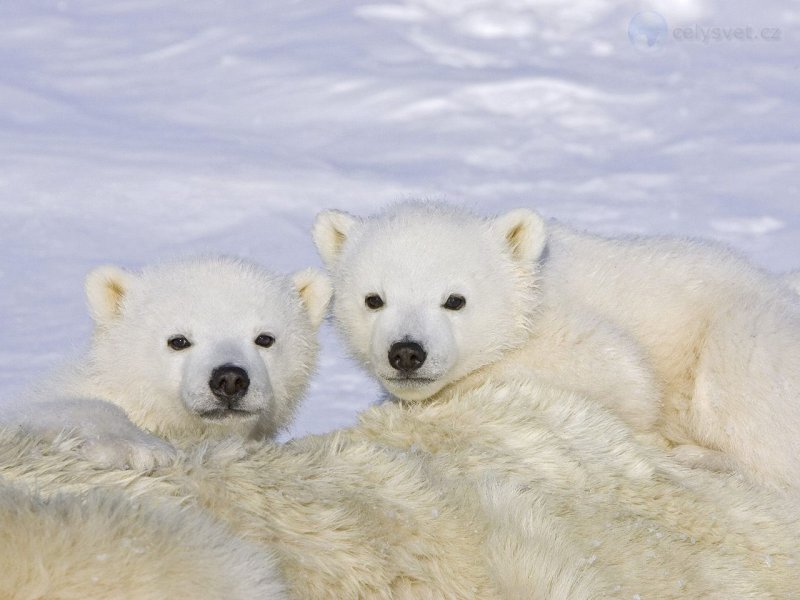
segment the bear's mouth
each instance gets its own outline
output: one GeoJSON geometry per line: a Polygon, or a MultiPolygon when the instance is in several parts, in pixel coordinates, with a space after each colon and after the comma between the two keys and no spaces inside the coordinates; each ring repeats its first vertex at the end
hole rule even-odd
{"type": "Polygon", "coordinates": [[[229,419],[241,419],[254,416],[256,413],[250,411],[233,408],[219,408],[196,413],[202,418],[208,420],[217,421],[229,419]]]}
{"type": "Polygon", "coordinates": [[[384,379],[393,383],[393,384],[406,386],[423,385],[434,383],[436,379],[425,377],[418,377],[411,375],[399,377],[388,377],[384,379]]]}

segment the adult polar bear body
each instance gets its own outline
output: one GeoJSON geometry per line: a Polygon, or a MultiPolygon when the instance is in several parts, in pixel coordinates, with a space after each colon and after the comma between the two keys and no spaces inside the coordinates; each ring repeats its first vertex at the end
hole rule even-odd
{"type": "MultiPolygon", "coordinates": [[[[139,505],[158,502],[182,506],[187,521],[201,509],[215,516],[243,538],[274,554],[291,598],[471,599],[514,598],[701,598],[790,598],[800,594],[796,548],[800,533],[797,510],[782,496],[714,472],[686,470],[637,440],[623,423],[594,402],[526,379],[488,380],[442,394],[428,403],[387,403],[366,411],[355,428],[277,446],[269,443],[243,451],[228,443],[215,442],[153,472],[97,470],[71,452],[7,432],[0,434],[0,476],[17,486],[34,485],[41,495],[125,493],[139,505]]],[[[61,571],[59,556],[47,555],[51,563],[37,564],[15,551],[24,533],[1,524],[3,561],[12,572],[61,571]]],[[[104,578],[124,567],[93,561],[92,575],[104,578]]],[[[75,534],[75,546],[92,545],[92,539],[75,534]]],[[[129,571],[118,575],[125,581],[137,581],[129,571]]],[[[202,571],[208,559],[200,556],[197,568],[202,571]]]]}
{"type": "Polygon", "coordinates": [[[602,238],[544,222],[535,212],[522,209],[486,220],[457,208],[438,204],[406,203],[366,220],[333,210],[320,214],[314,228],[315,242],[333,278],[335,318],[352,350],[394,396],[408,401],[431,397],[465,377],[484,378],[497,371],[521,369],[564,388],[576,390],[608,406],[640,432],[657,432],[685,462],[723,469],[739,467],[755,479],[774,486],[800,489],[800,370],[800,302],[784,280],[761,271],[724,249],[708,243],[664,238],[602,238]]]}
{"type": "Polygon", "coordinates": [[[107,489],[79,494],[62,494],[46,499],[28,490],[0,482],[0,574],[0,596],[6,600],[75,600],[79,599],[116,600],[131,598],[138,600],[196,599],[207,600],[284,600],[286,596],[273,554],[261,547],[237,537],[222,525],[196,511],[187,511],[174,506],[136,501],[107,489]]]}
{"type": "Polygon", "coordinates": [[[86,281],[87,298],[95,325],[90,350],[39,389],[0,408],[0,425],[18,425],[40,431],[76,430],[85,437],[84,452],[104,464],[144,466],[171,460],[171,448],[158,438],[141,431],[139,427],[170,439],[192,440],[204,437],[235,435],[258,439],[269,437],[288,424],[308,383],[317,356],[316,330],[324,314],[331,291],[326,277],[311,269],[288,276],[274,274],[256,265],[232,258],[212,257],[176,261],[148,267],[137,273],[113,267],[100,267],[89,274],[86,281]]]}

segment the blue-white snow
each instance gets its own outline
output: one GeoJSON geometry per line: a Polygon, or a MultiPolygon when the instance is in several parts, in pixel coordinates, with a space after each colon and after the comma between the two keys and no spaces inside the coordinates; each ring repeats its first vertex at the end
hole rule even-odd
{"type": "MultiPolygon", "coordinates": [[[[648,3],[601,0],[413,0],[376,2],[168,0],[5,0],[0,13],[0,397],[15,394],[87,343],[91,327],[83,301],[82,280],[89,267],[108,262],[135,267],[165,257],[203,252],[243,255],[283,271],[319,263],[308,232],[316,211],[332,206],[367,214],[392,201],[416,196],[462,202],[486,214],[523,204],[591,231],[698,235],[724,240],[773,271],[800,268],[800,57],[798,1],[654,0],[648,3]],[[667,23],[666,36],[634,28],[629,40],[629,22],[640,11],[655,11],[667,23]]],[[[324,329],[320,369],[292,436],[351,423],[357,410],[377,398],[378,390],[348,359],[330,328],[324,329]]]]}

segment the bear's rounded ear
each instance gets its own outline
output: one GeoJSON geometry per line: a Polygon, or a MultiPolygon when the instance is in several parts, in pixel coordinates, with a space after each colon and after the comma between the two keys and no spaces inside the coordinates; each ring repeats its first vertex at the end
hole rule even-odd
{"type": "Polygon", "coordinates": [[[314,223],[312,233],[314,242],[323,261],[328,269],[332,269],[336,263],[344,245],[353,227],[362,221],[358,218],[343,211],[333,210],[319,212],[314,223]]]}
{"type": "Polygon", "coordinates": [[[312,325],[316,328],[321,324],[332,296],[332,287],[329,278],[317,269],[309,268],[292,274],[292,281],[308,313],[312,325]]]}
{"type": "Polygon", "coordinates": [[[514,259],[521,262],[533,262],[541,256],[547,241],[546,224],[540,215],[534,211],[527,209],[515,209],[494,219],[491,223],[491,230],[499,237],[514,259]]]}
{"type": "Polygon", "coordinates": [[[102,266],[94,269],[88,273],[85,282],[85,290],[92,318],[98,326],[107,324],[120,316],[123,298],[128,291],[135,276],[131,273],[115,266],[102,266]]]}

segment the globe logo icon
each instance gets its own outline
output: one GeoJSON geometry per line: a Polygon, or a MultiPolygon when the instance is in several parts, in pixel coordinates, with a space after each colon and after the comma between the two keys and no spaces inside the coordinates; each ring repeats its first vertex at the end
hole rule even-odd
{"type": "Polygon", "coordinates": [[[658,13],[653,11],[645,11],[634,15],[629,24],[628,29],[628,36],[632,45],[638,50],[648,53],[657,53],[662,50],[667,38],[668,28],[666,20],[658,13]]]}

